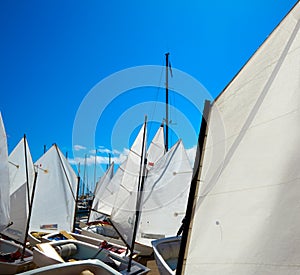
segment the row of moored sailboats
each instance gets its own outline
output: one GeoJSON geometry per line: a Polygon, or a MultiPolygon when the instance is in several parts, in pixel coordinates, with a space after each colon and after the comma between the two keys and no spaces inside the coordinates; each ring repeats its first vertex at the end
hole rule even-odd
{"type": "MultiPolygon", "coordinates": [[[[89,217],[89,224],[84,228],[75,230],[76,205],[78,193],[79,178],[55,143],[40,159],[33,163],[25,135],[8,157],[1,155],[5,170],[1,175],[6,175],[8,179],[2,178],[1,186],[7,193],[7,200],[1,200],[1,205],[6,216],[1,214],[1,235],[7,240],[1,239],[1,252],[3,256],[0,265],[9,265],[11,269],[0,267],[0,274],[12,274],[36,267],[51,266],[55,264],[60,264],[64,265],[71,260],[84,261],[91,259],[98,259],[101,263],[101,271],[105,264],[124,274],[147,273],[149,269],[134,260],[137,256],[150,256],[153,252],[151,241],[158,238],[174,235],[181,223],[184,214],[192,171],[186,152],[180,139],[167,153],[165,149],[163,126],[159,128],[148,149],[146,149],[147,126],[145,121],[130,150],[126,159],[113,176],[114,164],[109,167],[97,184],[92,208],[89,217]],[[29,242],[33,251],[26,249],[22,250],[29,242]],[[18,257],[12,262],[13,255],[18,257]],[[8,257],[5,262],[4,253],[8,257]]],[[[6,138],[3,123],[1,119],[2,130],[2,152],[7,152],[6,138]]],[[[69,270],[73,265],[67,263],[69,270]]],[[[34,269],[29,272],[38,272],[34,269]]]]}

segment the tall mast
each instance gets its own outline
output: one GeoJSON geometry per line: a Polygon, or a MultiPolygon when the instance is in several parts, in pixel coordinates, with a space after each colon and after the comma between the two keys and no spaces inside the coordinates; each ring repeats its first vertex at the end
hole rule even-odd
{"type": "Polygon", "coordinates": [[[169,60],[169,53],[167,53],[165,54],[166,58],[166,70],[165,74],[166,82],[166,119],[165,117],[166,123],[166,136],[165,145],[166,153],[168,150],[168,131],[169,125],[168,127],[169,122],[168,113],[168,76],[169,60]]]}
{"type": "Polygon", "coordinates": [[[26,180],[27,194],[28,206],[30,209],[30,193],[29,180],[28,169],[27,154],[26,137],[25,133],[23,137],[24,149],[24,153],[26,174],[26,180]]]}
{"type": "Polygon", "coordinates": [[[96,172],[97,158],[97,148],[95,151],[95,155],[94,170],[94,190],[96,186],[96,172]]]}
{"type": "MultiPolygon", "coordinates": [[[[25,232],[25,236],[23,246],[21,260],[23,260],[25,255],[26,247],[26,242],[27,238],[30,228],[30,223],[32,214],[32,210],[34,198],[35,191],[36,187],[36,184],[38,173],[37,167],[35,170],[34,180],[32,190],[32,192],[30,200],[29,208],[27,220],[25,232]]],[[[27,166],[27,163],[26,164],[27,166]]]]}
{"type": "Polygon", "coordinates": [[[127,272],[130,272],[131,267],[132,263],[132,260],[134,252],[134,248],[138,227],[139,223],[139,219],[141,212],[142,195],[145,178],[145,169],[147,162],[147,160],[145,154],[146,154],[145,150],[146,136],[147,116],[145,116],[144,129],[142,145],[141,156],[140,163],[139,180],[137,194],[136,211],[134,228],[132,241],[130,249],[130,252],[128,265],[127,272]]]}
{"type": "Polygon", "coordinates": [[[87,158],[87,154],[85,154],[84,169],[83,184],[82,196],[86,195],[85,194],[84,191],[85,193],[86,179],[86,166],[87,158]]]}

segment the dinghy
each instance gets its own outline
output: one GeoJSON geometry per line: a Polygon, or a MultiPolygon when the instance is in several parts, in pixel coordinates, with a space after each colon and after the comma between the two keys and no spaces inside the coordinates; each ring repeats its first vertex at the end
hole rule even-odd
{"type": "MultiPolygon", "coordinates": [[[[1,114],[0,112],[0,233],[6,230],[12,225],[10,215],[10,184],[8,162],[7,140],[4,126],[1,114]]],[[[22,271],[26,270],[32,267],[32,252],[24,247],[10,240],[5,240],[2,238],[0,238],[0,274],[15,274],[22,271]]]]}
{"type": "Polygon", "coordinates": [[[224,275],[239,274],[247,275],[258,274],[280,275],[285,274],[300,274],[300,222],[299,218],[300,184],[300,172],[299,168],[300,158],[300,10],[300,1],[293,1],[297,3],[293,8],[212,104],[208,122],[208,132],[203,154],[203,161],[197,175],[197,185],[194,200],[187,212],[192,215],[183,232],[176,274],[220,274],[224,275]]]}
{"type": "Polygon", "coordinates": [[[25,134],[24,136],[19,142],[10,154],[8,158],[9,164],[10,195],[10,217],[12,224],[1,233],[11,239],[15,240],[19,243],[26,244],[26,229],[28,221],[30,210],[30,203],[32,194],[33,186],[35,175],[34,167],[31,155],[27,141],[25,134]]]}
{"type": "Polygon", "coordinates": [[[29,240],[33,246],[41,242],[43,236],[47,234],[61,231],[59,230],[73,231],[75,219],[75,207],[77,195],[78,179],[74,171],[56,144],[54,144],[35,164],[38,170],[38,174],[32,208],[32,212],[30,225],[29,240]]]}
{"type": "Polygon", "coordinates": [[[26,248],[24,251],[24,247],[10,240],[7,240],[0,238],[0,274],[14,274],[31,269],[34,265],[33,264],[33,255],[32,251],[26,248]]]}
{"type": "MultiPolygon", "coordinates": [[[[78,261],[90,259],[97,259],[108,265],[112,267],[116,270],[120,272],[125,272],[128,267],[128,259],[118,256],[103,247],[99,247],[89,244],[75,240],[63,240],[51,242],[38,244],[33,251],[33,260],[35,264],[39,267],[48,266],[54,264],[60,263],[64,263],[70,261],[78,261]]],[[[129,274],[145,274],[149,272],[148,268],[132,260],[132,263],[129,274]]]]}
{"type": "Polygon", "coordinates": [[[181,237],[179,236],[174,236],[176,237],[171,237],[160,239],[159,239],[152,241],[155,259],[160,275],[166,275],[170,274],[174,275],[176,274],[176,270],[179,252],[180,247],[181,237]]]}
{"type": "MultiPolygon", "coordinates": [[[[104,247],[111,252],[116,254],[119,256],[123,257],[127,256],[128,252],[128,250],[124,245],[120,245],[104,240],[102,240],[84,235],[79,232],[78,233],[76,229],[76,233],[71,232],[61,231],[58,233],[51,233],[46,235],[42,237],[42,242],[47,242],[54,241],[71,239],[76,240],[90,244],[100,247],[104,247]]],[[[135,256],[139,255],[139,252],[135,251],[135,256]]]]}
{"type": "MultiPolygon", "coordinates": [[[[96,259],[90,259],[88,260],[81,260],[81,261],[61,263],[34,269],[20,274],[21,275],[53,275],[51,274],[60,275],[114,275],[122,274],[115,270],[111,267],[96,259]]],[[[122,273],[123,275],[127,273],[122,273]]]]}

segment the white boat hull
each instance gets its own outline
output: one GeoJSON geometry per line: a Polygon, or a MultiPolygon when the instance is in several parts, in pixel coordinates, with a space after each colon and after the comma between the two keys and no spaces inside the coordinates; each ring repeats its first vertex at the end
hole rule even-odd
{"type": "MultiPolygon", "coordinates": [[[[96,246],[75,240],[63,240],[61,241],[57,241],[46,243],[39,244],[34,248],[33,253],[33,261],[38,267],[42,267],[59,263],[62,263],[70,261],[78,261],[90,259],[97,259],[111,266],[116,270],[124,272],[127,268],[128,263],[128,259],[123,257],[118,256],[105,249],[102,249],[96,246]]],[[[133,274],[133,272],[139,271],[139,274],[145,274],[149,272],[148,268],[132,260],[132,268],[129,274],[133,274]]]]}
{"type": "MultiPolygon", "coordinates": [[[[119,238],[114,238],[97,233],[96,227],[98,227],[94,225],[92,226],[86,227],[82,229],[82,233],[83,235],[98,239],[103,240],[105,240],[111,243],[118,245],[124,245],[124,242],[119,238]]],[[[150,256],[153,254],[153,250],[152,247],[141,244],[137,242],[135,242],[135,246],[134,248],[138,253],[141,256],[150,256]]]]}
{"type": "Polygon", "coordinates": [[[160,274],[161,275],[171,275],[169,274],[175,275],[177,265],[180,246],[181,238],[182,237],[170,237],[153,241],[152,242],[156,263],[158,267],[160,274]]]}
{"type": "Polygon", "coordinates": [[[3,256],[4,252],[7,256],[8,255],[17,251],[19,251],[21,254],[23,249],[22,246],[15,243],[11,241],[0,239],[0,251],[2,255],[0,262],[0,274],[14,274],[28,270],[32,268],[33,266],[33,255],[31,251],[27,249],[25,249],[25,254],[23,260],[21,260],[21,258],[16,259],[12,261],[5,261],[5,257],[3,256]]]}
{"type": "MultiPolygon", "coordinates": [[[[119,256],[123,257],[127,256],[127,248],[124,246],[116,244],[99,239],[88,236],[82,234],[81,229],[79,233],[75,233],[63,231],[61,231],[57,233],[53,233],[46,235],[42,237],[42,242],[47,242],[56,241],[60,240],[73,239],[93,245],[97,246],[98,247],[103,247],[113,253],[119,256]]],[[[135,256],[139,255],[135,252],[135,256]]]]}
{"type": "Polygon", "coordinates": [[[35,269],[22,273],[20,274],[25,275],[32,275],[36,274],[49,275],[55,274],[56,275],[64,275],[85,274],[102,275],[117,274],[121,274],[112,268],[106,265],[102,262],[98,260],[94,259],[92,260],[85,260],[81,261],[73,262],[62,263],[35,269]],[[86,272],[88,271],[92,273],[90,273],[86,272]],[[86,273],[83,272],[85,271],[86,273]]]}

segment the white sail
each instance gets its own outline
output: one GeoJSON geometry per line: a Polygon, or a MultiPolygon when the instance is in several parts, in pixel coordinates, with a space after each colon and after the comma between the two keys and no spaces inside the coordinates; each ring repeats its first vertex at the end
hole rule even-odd
{"type": "MultiPolygon", "coordinates": [[[[119,188],[124,176],[124,171],[126,171],[126,168],[128,156],[125,160],[118,168],[114,176],[109,181],[106,176],[105,184],[101,184],[101,186],[95,190],[95,193],[99,194],[97,202],[97,211],[106,215],[110,216],[114,205],[119,188]]],[[[162,125],[156,133],[147,151],[147,169],[153,168],[156,162],[163,156],[165,152],[164,137],[164,131],[162,125]]],[[[138,135],[136,140],[140,140],[142,137],[138,135]]],[[[93,217],[88,220],[92,221],[93,217]]]]}
{"type": "Polygon", "coordinates": [[[165,153],[164,131],[164,129],[163,125],[161,125],[155,135],[151,142],[147,151],[147,168],[148,170],[154,167],[156,163],[165,153]]]}
{"type": "Polygon", "coordinates": [[[144,185],[142,205],[142,210],[137,238],[137,242],[150,246],[152,240],[176,235],[185,214],[192,174],[192,170],[189,159],[184,148],[182,140],[179,140],[156,164],[148,173],[144,185]]]}
{"type": "Polygon", "coordinates": [[[89,218],[89,222],[94,221],[96,221],[98,218],[104,216],[100,213],[107,212],[109,212],[108,216],[109,214],[110,216],[110,211],[106,211],[105,209],[107,208],[107,203],[103,203],[103,199],[106,200],[110,193],[109,189],[109,185],[113,177],[114,169],[114,162],[112,162],[112,163],[104,174],[101,178],[97,183],[94,193],[94,198],[89,218]]]}
{"type": "Polygon", "coordinates": [[[199,189],[184,269],[184,274],[300,274],[300,221],[299,217],[300,203],[300,122],[300,2],[293,9],[267,39],[217,99],[213,105],[208,126],[209,128],[199,189]],[[225,138],[217,135],[222,131],[216,127],[219,114],[224,122],[225,138]],[[224,154],[215,156],[214,152],[220,148],[224,148],[224,154]]]}
{"type": "Polygon", "coordinates": [[[30,231],[42,231],[47,232],[53,230],[63,230],[72,231],[75,208],[75,204],[78,182],[76,174],[57,146],[58,145],[53,145],[35,164],[38,169],[38,173],[35,192],[33,202],[33,206],[30,227],[30,231]]]}
{"type": "Polygon", "coordinates": [[[0,232],[2,232],[7,226],[10,222],[10,217],[9,213],[10,209],[9,194],[9,181],[8,158],[7,139],[1,113],[0,111],[0,232]]]}
{"type": "Polygon", "coordinates": [[[26,138],[22,138],[14,149],[9,156],[9,167],[10,189],[10,213],[11,221],[14,223],[2,233],[19,242],[23,243],[25,239],[25,235],[30,201],[32,193],[33,184],[34,180],[34,167],[31,155],[26,138]],[[27,173],[26,170],[26,159],[27,161],[27,173]],[[25,153],[25,147],[26,149],[26,156],[25,153]],[[28,183],[26,182],[28,177],[28,183]]]}
{"type": "Polygon", "coordinates": [[[143,171],[143,152],[145,152],[146,136],[146,124],[145,122],[139,133],[131,148],[123,167],[118,168],[123,170],[123,175],[113,208],[111,215],[111,219],[114,225],[122,236],[128,245],[131,247],[134,228],[137,206],[138,188],[140,181],[141,171],[143,171]]]}

